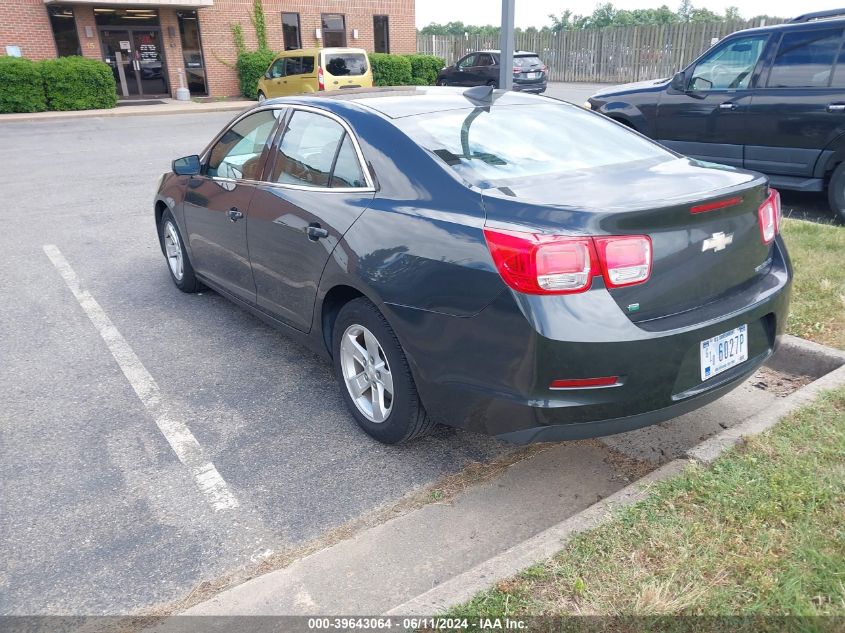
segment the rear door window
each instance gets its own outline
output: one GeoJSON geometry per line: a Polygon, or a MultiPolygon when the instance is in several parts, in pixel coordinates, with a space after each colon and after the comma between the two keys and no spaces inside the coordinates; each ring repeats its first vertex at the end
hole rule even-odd
{"type": "Polygon", "coordinates": [[[302,58],[300,57],[289,57],[284,61],[286,61],[285,68],[285,75],[290,76],[302,74],[301,66],[302,66],[301,62],[302,58]]]}
{"type": "Polygon", "coordinates": [[[315,60],[313,56],[307,56],[301,58],[301,74],[305,75],[309,75],[314,73],[314,69],[315,65],[314,62],[315,60]]]}
{"type": "Polygon", "coordinates": [[[475,66],[479,67],[483,67],[490,66],[494,65],[494,61],[491,55],[486,53],[482,53],[477,55],[477,60],[475,66]]]}
{"type": "Polygon", "coordinates": [[[333,188],[355,188],[367,186],[362,173],[360,162],[351,139],[348,134],[345,134],[336,158],[330,185],[333,188]]]}
{"type": "Polygon", "coordinates": [[[334,77],[345,76],[357,76],[364,75],[367,70],[367,64],[366,55],[359,53],[325,53],[325,70],[334,77]]]}
{"type": "MultiPolygon", "coordinates": [[[[332,170],[345,134],[344,128],[336,121],[328,117],[308,111],[296,110],[290,119],[279,145],[270,181],[282,184],[324,188],[331,186],[353,186],[345,184],[331,185],[332,170]]],[[[344,174],[337,176],[355,180],[355,176],[347,168],[344,174]]]]}
{"type": "Polygon", "coordinates": [[[816,30],[788,32],[784,34],[771,68],[767,85],[771,88],[823,88],[829,86],[834,62],[839,51],[842,38],[842,29],[816,30]]]}

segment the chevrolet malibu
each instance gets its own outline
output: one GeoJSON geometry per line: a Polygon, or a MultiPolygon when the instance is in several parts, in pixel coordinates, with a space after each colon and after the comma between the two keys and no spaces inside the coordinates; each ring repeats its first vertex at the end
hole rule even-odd
{"type": "Polygon", "coordinates": [[[521,443],[612,434],[660,422],[705,405],[735,388],[771,355],[786,324],[792,269],[780,234],[780,198],[760,174],[685,158],[602,116],[554,99],[481,88],[406,88],[344,91],[338,94],[270,99],[236,117],[200,154],[177,159],[162,178],[155,199],[155,222],[173,284],[186,293],[210,287],[330,359],[350,413],[367,434],[387,444],[407,441],[443,423],[521,443]]]}

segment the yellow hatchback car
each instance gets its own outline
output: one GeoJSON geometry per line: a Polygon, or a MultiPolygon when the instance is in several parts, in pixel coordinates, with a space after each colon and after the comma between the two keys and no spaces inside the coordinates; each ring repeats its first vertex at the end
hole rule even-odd
{"type": "Polygon", "coordinates": [[[275,58],[258,84],[258,100],[295,94],[363,87],[372,87],[373,83],[372,73],[366,51],[356,48],[310,48],[284,51],[275,58]]]}

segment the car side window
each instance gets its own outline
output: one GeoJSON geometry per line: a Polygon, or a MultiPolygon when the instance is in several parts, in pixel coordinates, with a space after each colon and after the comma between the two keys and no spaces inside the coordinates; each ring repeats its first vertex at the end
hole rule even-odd
{"type": "Polygon", "coordinates": [[[493,60],[490,54],[479,54],[477,58],[476,66],[482,67],[491,66],[493,65],[493,60]]]}
{"type": "Polygon", "coordinates": [[[330,186],[334,188],[343,187],[350,187],[354,188],[365,187],[366,183],[361,172],[361,165],[349,134],[345,134],[337,155],[331,177],[330,186]]]}
{"type": "Polygon", "coordinates": [[[768,35],[759,35],[740,38],[732,41],[714,50],[697,64],[688,83],[688,89],[694,92],[724,90],[743,90],[748,88],[753,72],[768,39],[768,35]]]}
{"type": "Polygon", "coordinates": [[[339,123],[325,116],[308,111],[298,110],[293,113],[288,123],[284,134],[279,145],[272,176],[272,181],[277,183],[309,186],[314,187],[329,187],[331,172],[335,157],[345,131],[339,123]]]}
{"type": "Polygon", "coordinates": [[[290,57],[286,59],[285,70],[285,75],[288,76],[298,75],[301,74],[301,57],[290,57]]]}
{"type": "Polygon", "coordinates": [[[834,62],[840,47],[842,36],[842,29],[827,29],[823,30],[799,31],[784,34],[771,68],[767,86],[775,88],[821,88],[829,86],[834,62]]]}
{"type": "Polygon", "coordinates": [[[843,44],[836,62],[831,81],[831,86],[838,88],[845,88],[845,44],[843,44]]]}
{"type": "Polygon", "coordinates": [[[270,69],[270,78],[279,78],[284,75],[284,71],[285,59],[278,59],[273,62],[270,69]]]}
{"type": "Polygon", "coordinates": [[[260,177],[259,169],[261,155],[274,127],[276,121],[284,110],[278,109],[259,111],[242,119],[224,133],[211,150],[206,166],[205,174],[210,177],[256,180],[260,177]]]}
{"type": "Polygon", "coordinates": [[[315,66],[313,56],[299,58],[301,59],[301,67],[300,74],[308,75],[309,74],[313,74],[315,66]]]}
{"type": "Polygon", "coordinates": [[[475,65],[475,61],[477,56],[475,54],[471,54],[466,57],[458,63],[458,68],[467,68],[475,65]]]}

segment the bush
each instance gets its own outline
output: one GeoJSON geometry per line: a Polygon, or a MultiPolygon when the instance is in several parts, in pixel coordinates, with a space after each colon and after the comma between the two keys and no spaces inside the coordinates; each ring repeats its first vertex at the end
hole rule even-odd
{"type": "Polygon", "coordinates": [[[257,98],[258,83],[277,54],[267,49],[250,52],[244,52],[238,55],[236,64],[236,68],[241,92],[244,97],[255,99],[257,98]]]}
{"type": "Polygon", "coordinates": [[[412,64],[406,56],[383,53],[370,53],[369,58],[373,76],[373,82],[375,86],[393,86],[410,85],[412,81],[412,64]]]}
{"type": "Polygon", "coordinates": [[[104,62],[77,56],[69,56],[40,61],[40,66],[48,106],[50,110],[80,110],[114,108],[117,103],[116,87],[112,69],[104,62]]]}
{"type": "Polygon", "coordinates": [[[39,65],[27,59],[22,58],[2,56],[0,60],[0,113],[29,112],[37,112],[46,110],[46,101],[43,82],[39,65]]]}
{"type": "Polygon", "coordinates": [[[403,55],[410,61],[412,70],[411,85],[434,85],[438,74],[445,66],[445,60],[439,56],[420,54],[403,55]]]}

